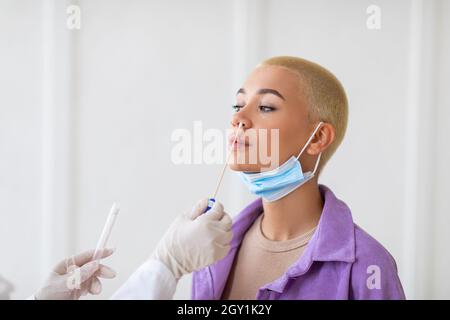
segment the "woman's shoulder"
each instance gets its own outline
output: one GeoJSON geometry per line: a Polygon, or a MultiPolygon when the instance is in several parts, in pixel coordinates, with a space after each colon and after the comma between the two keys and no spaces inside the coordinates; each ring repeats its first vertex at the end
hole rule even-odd
{"type": "Polygon", "coordinates": [[[354,224],[355,242],[355,258],[361,262],[364,261],[371,262],[377,262],[383,265],[388,265],[393,268],[397,269],[396,263],[393,257],[387,249],[378,241],[362,228],[356,224],[354,224]]]}
{"type": "Polygon", "coordinates": [[[404,292],[398,275],[397,266],[395,260],[388,250],[378,241],[355,223],[354,231],[355,235],[355,260],[352,266],[351,276],[352,296],[357,299],[405,299],[404,292]]]}

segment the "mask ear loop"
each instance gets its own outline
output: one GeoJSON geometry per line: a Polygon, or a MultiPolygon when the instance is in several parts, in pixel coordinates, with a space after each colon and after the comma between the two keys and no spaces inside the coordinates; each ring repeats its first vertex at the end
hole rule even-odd
{"type": "MultiPolygon", "coordinates": [[[[322,120],[316,127],[315,129],[303,147],[299,154],[296,158],[299,160],[299,158],[311,141],[314,137],[316,133],[320,127],[323,123],[322,120]]],[[[320,158],[320,155],[319,156],[320,158]]],[[[316,164],[317,166],[317,163],[316,164]]]]}
{"type": "Polygon", "coordinates": [[[321,154],[320,152],[314,168],[312,174],[314,176],[318,167],[318,166],[320,162],[322,151],[321,154]]]}
{"type": "MultiPolygon", "coordinates": [[[[311,141],[317,132],[320,127],[323,123],[321,120],[307,141],[297,157],[298,162],[299,160],[299,158],[311,141]]],[[[312,172],[311,177],[315,175],[317,169],[320,162],[322,151],[320,154],[319,152],[318,158],[316,161],[314,168],[312,172]]]]}

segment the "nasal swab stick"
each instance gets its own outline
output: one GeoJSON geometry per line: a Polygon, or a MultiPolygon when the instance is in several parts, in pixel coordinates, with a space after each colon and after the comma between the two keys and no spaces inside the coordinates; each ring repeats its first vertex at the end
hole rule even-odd
{"type": "Polygon", "coordinates": [[[113,203],[109,213],[105,224],[93,255],[93,260],[99,260],[100,257],[102,252],[106,247],[107,242],[109,238],[113,227],[120,209],[120,206],[115,203],[113,203]]]}
{"type": "Polygon", "coordinates": [[[239,134],[239,132],[242,126],[242,122],[240,122],[237,130],[232,144],[227,156],[226,161],[224,165],[220,175],[214,192],[212,197],[208,201],[208,205],[205,211],[206,212],[214,205],[216,196],[220,187],[222,181],[224,176],[225,171],[227,167],[231,156],[233,152],[234,144],[235,144],[239,134]]]}
{"type": "Polygon", "coordinates": [[[233,151],[234,145],[236,142],[239,132],[240,129],[242,125],[240,122],[237,130],[232,144],[227,156],[225,164],[220,175],[212,198],[215,198],[217,194],[223,178],[224,174],[229,162],[231,156],[233,151]]]}

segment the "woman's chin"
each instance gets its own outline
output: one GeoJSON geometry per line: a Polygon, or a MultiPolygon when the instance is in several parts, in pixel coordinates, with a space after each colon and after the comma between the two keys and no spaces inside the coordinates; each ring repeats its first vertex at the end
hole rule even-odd
{"type": "Polygon", "coordinates": [[[260,172],[260,165],[254,164],[241,164],[231,163],[229,166],[231,170],[241,172],[260,172]]]}

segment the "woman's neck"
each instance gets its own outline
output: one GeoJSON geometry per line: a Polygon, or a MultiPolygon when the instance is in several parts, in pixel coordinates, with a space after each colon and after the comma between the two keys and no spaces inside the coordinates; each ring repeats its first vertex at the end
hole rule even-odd
{"type": "Polygon", "coordinates": [[[261,224],[262,231],[266,238],[276,241],[282,241],[290,239],[305,233],[317,226],[323,209],[323,200],[321,196],[316,177],[279,200],[272,202],[263,201],[263,205],[264,215],[261,224]]]}

